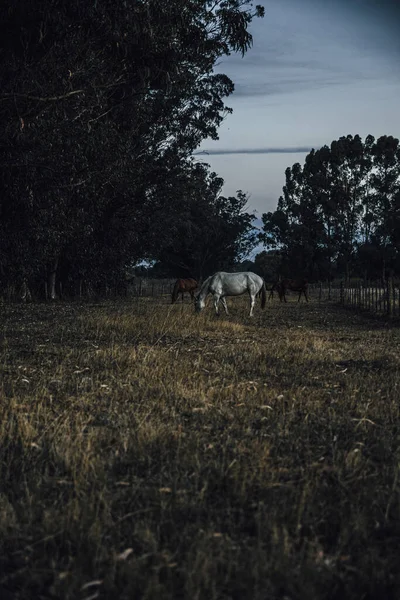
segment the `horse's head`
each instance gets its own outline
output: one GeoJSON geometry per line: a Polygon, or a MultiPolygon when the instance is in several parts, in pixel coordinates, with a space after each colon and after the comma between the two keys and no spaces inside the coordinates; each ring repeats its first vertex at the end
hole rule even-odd
{"type": "Polygon", "coordinates": [[[200,312],[204,309],[205,305],[205,300],[200,297],[200,294],[198,294],[194,296],[194,303],[196,312],[200,312]]]}

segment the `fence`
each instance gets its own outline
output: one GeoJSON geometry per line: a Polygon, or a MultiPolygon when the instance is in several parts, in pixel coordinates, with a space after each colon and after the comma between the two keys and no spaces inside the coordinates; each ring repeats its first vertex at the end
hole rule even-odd
{"type": "Polygon", "coordinates": [[[176,279],[159,279],[141,278],[137,277],[128,285],[127,294],[131,296],[140,297],[158,297],[172,294],[173,289],[176,279]]]}
{"type": "Polygon", "coordinates": [[[310,286],[312,291],[312,296],[320,302],[329,300],[359,310],[363,310],[386,316],[400,316],[400,297],[399,284],[395,283],[393,279],[388,279],[383,285],[382,282],[351,283],[347,284],[342,282],[336,285],[320,284],[314,284],[310,286]]]}
{"type": "MultiPolygon", "coordinates": [[[[318,302],[331,301],[360,311],[364,310],[385,316],[400,316],[400,298],[399,283],[395,283],[393,279],[389,279],[383,286],[381,282],[350,283],[346,284],[342,282],[330,285],[326,283],[310,284],[309,289],[311,299],[318,302]]],[[[128,295],[136,297],[154,297],[171,296],[176,279],[154,279],[137,277],[128,286],[128,295]]]]}

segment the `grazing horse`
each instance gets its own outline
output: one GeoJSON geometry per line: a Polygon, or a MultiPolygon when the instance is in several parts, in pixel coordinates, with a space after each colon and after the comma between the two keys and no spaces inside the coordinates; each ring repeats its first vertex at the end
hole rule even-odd
{"type": "Polygon", "coordinates": [[[299,292],[298,302],[300,302],[301,295],[303,294],[308,303],[308,296],[307,292],[308,288],[308,283],[306,279],[300,279],[294,280],[288,279],[284,279],[281,281],[276,282],[273,286],[273,290],[276,290],[278,293],[280,301],[284,300],[284,302],[287,302],[286,297],[286,293],[288,290],[291,291],[299,292]]]}
{"type": "Polygon", "coordinates": [[[199,312],[205,308],[205,300],[208,294],[212,294],[213,296],[215,310],[217,315],[219,314],[218,304],[220,300],[225,310],[226,314],[229,314],[225,299],[226,296],[236,296],[241,295],[247,292],[250,297],[250,317],[253,316],[253,312],[256,296],[261,291],[261,308],[265,308],[266,298],[266,290],[264,280],[259,276],[251,272],[232,273],[219,272],[207,278],[204,282],[196,298],[195,305],[196,312],[199,312]]]}
{"type": "Polygon", "coordinates": [[[192,301],[194,298],[194,293],[198,286],[198,282],[194,279],[191,278],[187,279],[178,279],[175,284],[172,294],[172,303],[175,303],[180,292],[182,296],[182,303],[184,299],[184,293],[187,292],[190,294],[192,301]]]}

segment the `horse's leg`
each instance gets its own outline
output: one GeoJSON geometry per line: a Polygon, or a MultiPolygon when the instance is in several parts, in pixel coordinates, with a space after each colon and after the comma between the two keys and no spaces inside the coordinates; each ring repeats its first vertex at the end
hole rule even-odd
{"type": "Polygon", "coordinates": [[[219,309],[218,305],[220,298],[221,297],[217,294],[215,295],[214,296],[214,304],[216,315],[219,315],[219,309]]]}
{"type": "Polygon", "coordinates": [[[250,294],[250,312],[249,316],[252,317],[253,315],[253,311],[255,303],[256,295],[254,294],[250,294]]]}
{"type": "Polygon", "coordinates": [[[300,302],[301,294],[302,294],[302,290],[300,290],[298,300],[298,304],[300,302]]]}
{"type": "Polygon", "coordinates": [[[225,298],[224,297],[220,297],[222,298],[220,299],[223,306],[227,315],[229,315],[228,309],[225,298]]]}
{"type": "Polygon", "coordinates": [[[307,302],[309,301],[308,299],[308,295],[306,290],[303,290],[304,295],[307,302]]]}

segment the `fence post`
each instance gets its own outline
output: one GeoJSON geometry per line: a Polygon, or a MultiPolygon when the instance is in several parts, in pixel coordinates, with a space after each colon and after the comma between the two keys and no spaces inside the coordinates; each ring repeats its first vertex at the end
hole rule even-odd
{"type": "Polygon", "coordinates": [[[341,281],[340,284],[340,304],[343,305],[344,305],[344,296],[343,281],[341,281]]]}

